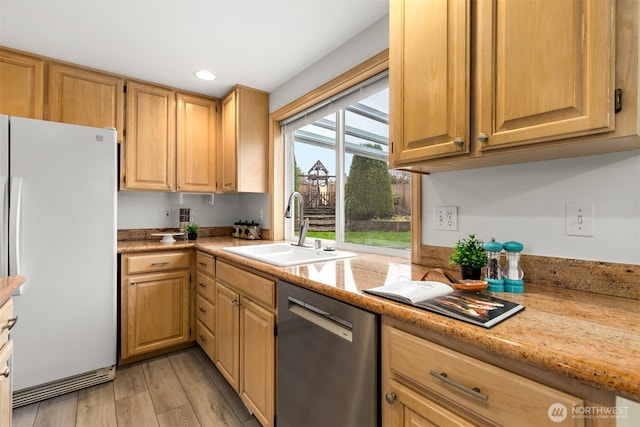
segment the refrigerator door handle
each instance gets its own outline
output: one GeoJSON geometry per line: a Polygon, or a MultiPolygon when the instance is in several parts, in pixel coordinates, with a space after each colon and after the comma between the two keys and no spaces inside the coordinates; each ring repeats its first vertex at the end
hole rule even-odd
{"type": "Polygon", "coordinates": [[[5,253],[7,240],[6,239],[6,233],[4,221],[5,215],[5,210],[7,205],[6,200],[7,191],[6,187],[7,177],[5,176],[0,176],[0,224],[3,224],[0,228],[0,261],[3,261],[0,264],[0,276],[8,276],[8,271],[4,271],[6,267],[6,264],[4,264],[7,254],[5,253]]]}
{"type": "Polygon", "coordinates": [[[9,275],[21,275],[20,245],[21,229],[21,209],[22,187],[22,178],[11,178],[10,204],[9,223],[9,275]]]}

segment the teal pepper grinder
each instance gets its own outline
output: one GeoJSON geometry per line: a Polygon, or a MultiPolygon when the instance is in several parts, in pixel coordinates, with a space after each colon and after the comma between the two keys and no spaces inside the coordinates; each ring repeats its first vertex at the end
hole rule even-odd
{"type": "Polygon", "coordinates": [[[508,242],[505,242],[503,246],[507,254],[507,264],[506,269],[503,273],[504,276],[505,292],[524,293],[524,282],[522,279],[524,275],[523,271],[519,264],[520,254],[524,247],[522,243],[512,241],[508,242]]]}
{"type": "Polygon", "coordinates": [[[503,277],[503,273],[500,266],[500,261],[503,244],[499,242],[496,242],[493,237],[490,242],[485,242],[483,246],[487,254],[488,262],[485,271],[485,277],[484,279],[488,284],[487,290],[493,292],[504,292],[505,290],[503,277]]]}

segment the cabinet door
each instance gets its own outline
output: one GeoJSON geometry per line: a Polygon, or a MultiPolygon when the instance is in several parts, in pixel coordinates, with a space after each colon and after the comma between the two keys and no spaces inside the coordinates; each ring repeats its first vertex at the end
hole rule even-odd
{"type": "Polygon", "coordinates": [[[237,179],[236,172],[237,174],[237,123],[236,119],[237,113],[236,91],[233,91],[222,100],[222,123],[220,151],[220,159],[218,166],[220,178],[219,179],[221,187],[219,190],[223,192],[233,192],[237,191],[236,187],[237,179]]]}
{"type": "Polygon", "coordinates": [[[478,149],[484,151],[579,135],[610,131],[614,126],[614,113],[613,109],[615,49],[613,31],[614,2],[595,0],[568,0],[560,2],[547,2],[496,0],[477,1],[476,62],[477,91],[475,109],[478,122],[473,136],[482,142],[478,149]]]}
{"type": "Polygon", "coordinates": [[[268,130],[269,102],[268,93],[242,86],[238,86],[222,100],[222,123],[221,140],[218,163],[219,183],[218,191],[227,192],[268,192],[268,130]]]}
{"type": "Polygon", "coordinates": [[[178,93],[177,98],[177,179],[178,191],[197,192],[215,192],[216,188],[216,121],[217,101],[212,99],[187,95],[178,93]]]}
{"type": "Polygon", "coordinates": [[[122,302],[126,301],[126,307],[122,307],[123,328],[126,324],[126,334],[123,333],[122,348],[123,358],[161,349],[170,346],[190,341],[190,274],[189,270],[132,276],[125,277],[121,286],[122,302]]]}
{"type": "Polygon", "coordinates": [[[273,426],[275,407],[275,338],[274,333],[275,315],[251,301],[243,298],[240,310],[240,327],[241,383],[239,392],[244,402],[258,419],[263,426],[273,426]]]}
{"type": "Polygon", "coordinates": [[[13,341],[8,341],[4,343],[0,352],[0,426],[11,426],[12,416],[12,400],[11,379],[10,374],[11,374],[9,362],[13,354],[13,341]]]}
{"type": "Polygon", "coordinates": [[[391,167],[419,160],[469,152],[468,136],[469,128],[469,2],[460,0],[440,0],[427,2],[420,0],[391,0],[390,7],[390,111],[391,167]]]}
{"type": "Polygon", "coordinates": [[[176,127],[175,92],[165,88],[129,81],[127,85],[127,126],[125,146],[125,168],[124,189],[171,191],[175,191],[176,127]]]}
{"type": "Polygon", "coordinates": [[[53,121],[95,127],[111,127],[116,128],[118,141],[122,141],[124,122],[124,82],[122,78],[77,67],[53,63],[49,65],[48,110],[48,119],[53,121]]]}
{"type": "Polygon", "coordinates": [[[470,427],[476,425],[469,422],[425,397],[402,385],[394,381],[390,381],[390,386],[388,390],[385,390],[385,401],[382,408],[383,425],[388,426],[408,427],[413,426],[461,426],[470,427]]]}
{"type": "Polygon", "coordinates": [[[219,282],[216,282],[216,294],[215,309],[216,317],[214,333],[217,341],[215,350],[216,354],[215,363],[222,374],[227,380],[234,390],[239,391],[239,313],[240,297],[238,293],[230,289],[219,282]]]}
{"type": "Polygon", "coordinates": [[[38,58],[6,50],[0,48],[0,114],[11,115],[28,118],[43,119],[44,101],[44,62],[38,58]]]}

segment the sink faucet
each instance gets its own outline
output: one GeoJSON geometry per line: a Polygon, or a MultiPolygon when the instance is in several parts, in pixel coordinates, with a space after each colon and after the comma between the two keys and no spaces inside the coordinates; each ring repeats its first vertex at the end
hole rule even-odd
{"type": "Polygon", "coordinates": [[[303,211],[303,206],[304,202],[302,197],[299,192],[294,191],[289,197],[287,207],[285,211],[285,218],[291,218],[292,214],[294,199],[298,199],[299,203],[299,221],[300,227],[299,234],[299,238],[297,246],[304,246],[304,244],[309,225],[309,218],[304,218],[303,211]]]}

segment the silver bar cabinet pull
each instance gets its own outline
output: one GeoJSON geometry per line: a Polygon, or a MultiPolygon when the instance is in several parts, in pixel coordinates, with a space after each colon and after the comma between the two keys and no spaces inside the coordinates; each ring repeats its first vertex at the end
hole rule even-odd
{"type": "Polygon", "coordinates": [[[430,374],[434,377],[455,388],[475,398],[479,399],[483,401],[488,401],[488,396],[484,394],[480,393],[480,389],[476,387],[471,389],[456,382],[448,378],[447,374],[445,372],[439,373],[433,370],[430,370],[430,374]]]}

